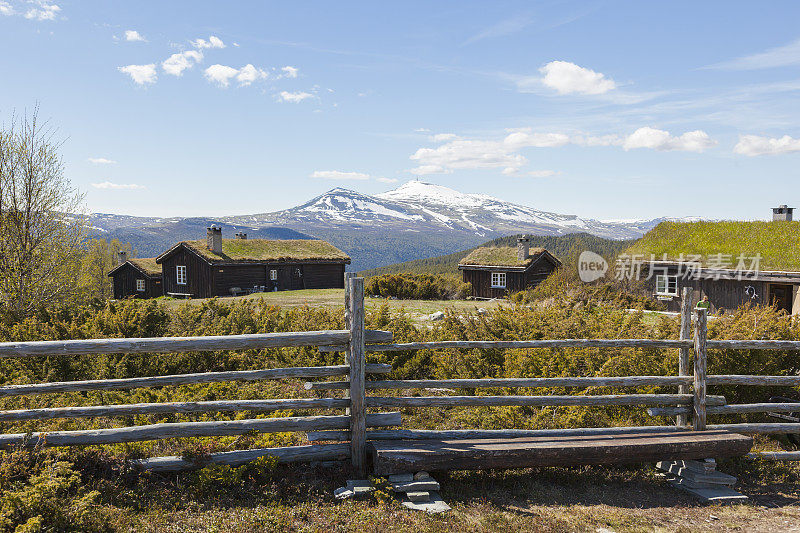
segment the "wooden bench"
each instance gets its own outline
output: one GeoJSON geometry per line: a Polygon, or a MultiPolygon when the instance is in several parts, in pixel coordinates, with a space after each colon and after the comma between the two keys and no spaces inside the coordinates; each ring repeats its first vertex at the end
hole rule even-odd
{"type": "Polygon", "coordinates": [[[460,470],[601,464],[615,464],[713,458],[724,458],[746,455],[750,450],[754,441],[750,437],[722,430],[694,431],[676,429],[673,433],[655,433],[632,430],[628,433],[595,434],[583,436],[551,436],[485,439],[441,440],[399,440],[371,441],[366,444],[375,475],[382,476],[392,474],[425,471],[460,470]]]}

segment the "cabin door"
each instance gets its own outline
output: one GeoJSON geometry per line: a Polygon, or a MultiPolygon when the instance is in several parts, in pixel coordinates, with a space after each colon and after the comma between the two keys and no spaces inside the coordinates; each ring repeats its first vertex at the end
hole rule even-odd
{"type": "Polygon", "coordinates": [[[779,310],[783,310],[790,314],[792,313],[792,285],[776,284],[770,284],[770,305],[774,306],[779,310]]]}

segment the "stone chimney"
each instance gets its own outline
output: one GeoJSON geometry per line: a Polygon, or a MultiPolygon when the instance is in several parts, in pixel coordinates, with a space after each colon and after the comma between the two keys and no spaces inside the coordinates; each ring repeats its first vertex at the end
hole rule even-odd
{"type": "Polygon", "coordinates": [[[120,265],[124,264],[127,260],[127,252],[123,250],[121,250],[117,252],[117,264],[120,265]]]}
{"type": "Polygon", "coordinates": [[[773,211],[773,221],[792,221],[792,217],[794,208],[789,207],[785,204],[772,209],[773,211]]]}
{"type": "Polygon", "coordinates": [[[517,239],[517,255],[518,261],[524,261],[529,258],[530,244],[530,240],[527,236],[523,236],[517,239]]]}
{"type": "Polygon", "coordinates": [[[247,240],[247,234],[243,232],[237,232],[235,235],[235,239],[242,240],[247,240]]]}
{"type": "Polygon", "coordinates": [[[217,227],[215,224],[207,228],[207,248],[214,253],[218,254],[222,254],[222,233],[221,228],[217,227]]]}

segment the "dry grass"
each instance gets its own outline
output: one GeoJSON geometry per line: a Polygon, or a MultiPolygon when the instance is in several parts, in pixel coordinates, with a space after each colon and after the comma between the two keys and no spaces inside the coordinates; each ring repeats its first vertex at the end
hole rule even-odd
{"type": "Polygon", "coordinates": [[[158,275],[162,274],[162,269],[161,265],[157,264],[155,258],[133,258],[128,260],[143,270],[147,273],[153,275],[158,275]]]}

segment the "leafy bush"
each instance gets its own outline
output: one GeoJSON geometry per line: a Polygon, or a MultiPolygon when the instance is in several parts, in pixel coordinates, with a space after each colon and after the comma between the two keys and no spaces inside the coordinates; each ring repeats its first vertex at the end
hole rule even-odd
{"type": "Polygon", "coordinates": [[[386,274],[370,278],[366,284],[365,291],[368,296],[393,297],[400,299],[435,300],[465,299],[471,291],[471,284],[461,282],[458,278],[439,275],[427,274],[399,273],[401,274],[386,274]]]}

